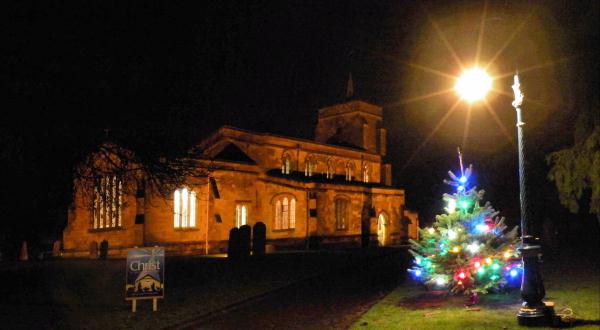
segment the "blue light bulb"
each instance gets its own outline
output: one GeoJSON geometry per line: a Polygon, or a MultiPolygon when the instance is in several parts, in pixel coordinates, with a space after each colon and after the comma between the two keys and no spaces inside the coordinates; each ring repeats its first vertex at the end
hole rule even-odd
{"type": "Polygon", "coordinates": [[[458,186],[457,190],[460,192],[464,191],[465,187],[463,185],[459,185],[461,186],[458,186]]]}
{"type": "Polygon", "coordinates": [[[512,277],[516,277],[518,275],[518,271],[514,269],[513,268],[510,272],[510,276],[512,277]]]}
{"type": "Polygon", "coordinates": [[[419,270],[417,270],[414,272],[415,276],[419,277],[420,275],[421,277],[421,271],[419,270]]]}
{"type": "Polygon", "coordinates": [[[465,183],[467,182],[467,178],[465,176],[461,176],[459,179],[459,182],[464,184],[465,183]]]}

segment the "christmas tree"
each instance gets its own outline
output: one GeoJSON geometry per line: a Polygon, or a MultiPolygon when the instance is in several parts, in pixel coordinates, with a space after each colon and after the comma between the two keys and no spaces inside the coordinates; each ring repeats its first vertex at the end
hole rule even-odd
{"type": "Polygon", "coordinates": [[[419,242],[411,240],[411,252],[415,258],[414,265],[409,271],[413,277],[429,287],[448,290],[452,293],[462,293],[474,295],[496,291],[508,285],[519,285],[522,274],[522,266],[516,250],[518,240],[516,227],[507,232],[503,217],[499,217],[497,212],[488,201],[482,205],[484,190],[479,190],[469,182],[473,172],[471,164],[465,171],[462,165],[462,157],[459,150],[461,176],[449,171],[450,180],[443,181],[456,188],[453,194],[444,194],[442,199],[446,202],[445,213],[436,216],[432,227],[421,229],[419,242]]]}

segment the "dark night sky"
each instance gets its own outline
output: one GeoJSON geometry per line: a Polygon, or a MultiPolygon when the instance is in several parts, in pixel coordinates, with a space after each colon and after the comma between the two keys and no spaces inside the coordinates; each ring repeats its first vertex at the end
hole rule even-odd
{"type": "MultiPolygon", "coordinates": [[[[468,138],[463,142],[467,109],[462,103],[427,144],[411,158],[416,149],[457,100],[453,93],[418,101],[409,101],[419,96],[452,87],[453,81],[406,64],[413,63],[454,75],[460,70],[431,21],[437,25],[464,64],[473,63],[484,2],[464,1],[374,1],[284,1],[241,3],[224,1],[165,2],[151,1],[133,2],[111,1],[37,2],[21,1],[6,5],[8,16],[2,27],[9,40],[3,47],[2,66],[9,96],[3,107],[2,140],[3,183],[19,181],[18,185],[2,185],[2,226],[18,236],[48,237],[59,234],[65,222],[72,164],[104,136],[103,130],[108,127],[112,136],[135,150],[147,150],[155,154],[178,154],[224,124],[249,129],[312,138],[318,108],[341,101],[348,75],[351,70],[358,97],[384,106],[388,133],[389,160],[393,163],[397,182],[408,190],[409,206],[420,211],[426,224],[441,209],[440,194],[449,189],[440,183],[448,169],[457,169],[456,146],[463,146],[467,163],[475,163],[478,181],[488,192],[487,197],[515,223],[518,209],[514,115],[509,98],[496,93],[488,99],[511,140],[507,138],[488,110],[482,106],[473,107],[468,138]]],[[[599,4],[594,1],[551,1],[528,5],[515,0],[488,3],[480,60],[486,63],[507,43],[490,68],[493,74],[511,73],[519,67],[526,96],[525,110],[530,145],[531,179],[536,210],[557,203],[553,187],[545,179],[544,155],[572,142],[572,124],[579,108],[587,106],[598,87],[599,4]]],[[[511,76],[495,80],[496,88],[511,94],[511,76]]],[[[541,212],[543,218],[563,211],[555,207],[552,214],[541,212]]]]}

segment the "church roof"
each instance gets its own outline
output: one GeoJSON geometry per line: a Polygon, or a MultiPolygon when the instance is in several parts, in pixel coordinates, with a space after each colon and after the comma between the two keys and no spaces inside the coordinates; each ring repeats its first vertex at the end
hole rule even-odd
{"type": "Polygon", "coordinates": [[[217,141],[225,136],[228,137],[232,137],[235,139],[245,139],[244,134],[248,135],[249,141],[262,143],[262,141],[256,139],[269,138],[275,138],[282,142],[283,147],[285,143],[289,147],[298,143],[303,143],[333,148],[340,150],[347,150],[353,152],[358,152],[364,154],[368,154],[379,157],[379,154],[369,151],[347,143],[345,145],[339,144],[324,143],[313,140],[287,136],[277,134],[253,131],[239,128],[227,125],[224,125],[211,135],[199,143],[196,147],[202,150],[206,150],[213,146],[217,141]]]}
{"type": "Polygon", "coordinates": [[[226,147],[213,157],[215,160],[230,161],[234,162],[250,164],[254,165],[257,163],[233,143],[229,143],[226,147]]]}

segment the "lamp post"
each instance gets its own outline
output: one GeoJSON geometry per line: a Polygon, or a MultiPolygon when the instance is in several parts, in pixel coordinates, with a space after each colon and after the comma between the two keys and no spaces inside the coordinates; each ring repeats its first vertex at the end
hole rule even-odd
{"type": "MultiPolygon", "coordinates": [[[[546,306],[542,300],[545,294],[540,268],[541,258],[541,247],[532,236],[527,235],[527,209],[525,163],[525,150],[523,128],[525,124],[522,119],[521,107],[524,95],[520,89],[519,75],[515,73],[513,88],[515,98],[512,104],[516,111],[516,121],[518,140],[518,155],[521,223],[521,245],[518,249],[522,255],[523,273],[521,288],[522,305],[517,315],[519,325],[543,325],[552,323],[553,312],[552,308],[546,306]]],[[[493,81],[486,72],[479,68],[472,68],[465,71],[458,80],[455,89],[463,99],[470,103],[484,98],[491,87],[493,81]]]]}
{"type": "Polygon", "coordinates": [[[518,324],[531,326],[549,324],[552,320],[553,310],[547,307],[542,300],[545,296],[545,290],[540,270],[541,256],[541,246],[537,244],[535,238],[527,234],[527,218],[528,216],[527,207],[525,160],[524,127],[525,124],[522,119],[521,107],[524,96],[520,88],[518,73],[514,75],[514,82],[512,86],[514,94],[514,100],[512,104],[516,111],[516,120],[518,143],[519,187],[520,191],[521,233],[521,247],[518,249],[522,256],[523,272],[521,287],[521,295],[523,302],[521,307],[517,315],[518,324]]]}

